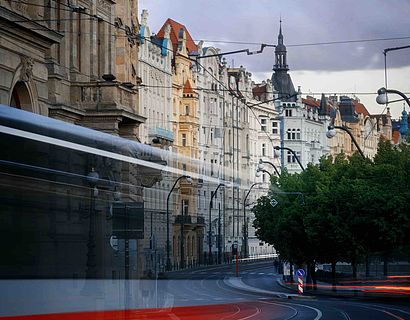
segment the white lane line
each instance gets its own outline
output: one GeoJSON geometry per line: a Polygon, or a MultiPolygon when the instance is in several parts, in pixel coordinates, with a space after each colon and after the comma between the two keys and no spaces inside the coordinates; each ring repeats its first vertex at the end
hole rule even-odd
{"type": "Polygon", "coordinates": [[[351,318],[346,311],[340,311],[340,312],[344,317],[346,320],[351,320],[351,318]]]}
{"type": "Polygon", "coordinates": [[[237,310],[235,313],[228,315],[225,317],[221,318],[221,320],[223,320],[233,317],[239,313],[240,311],[240,307],[238,305],[234,305],[234,306],[237,310]]]}
{"type": "Polygon", "coordinates": [[[388,315],[396,319],[401,320],[405,320],[405,319],[390,312],[389,311],[377,308],[373,308],[368,306],[360,305],[358,306],[364,308],[377,311],[388,315]]]}
{"type": "Polygon", "coordinates": [[[272,305],[281,306],[279,307],[288,308],[295,312],[285,320],[290,319],[291,319],[295,317],[298,313],[298,310],[295,308],[285,303],[277,303],[273,302],[261,301],[261,303],[272,305]]]}
{"type": "Polygon", "coordinates": [[[240,320],[244,320],[252,318],[261,313],[261,309],[257,307],[256,308],[256,312],[251,315],[241,318],[237,319],[240,320]]]}
{"type": "MultiPolygon", "coordinates": [[[[310,309],[316,312],[317,316],[312,320],[317,320],[321,319],[323,315],[321,311],[318,309],[304,304],[296,303],[292,303],[292,304],[281,302],[280,304],[288,305],[299,306],[310,309]]],[[[273,302],[261,301],[261,303],[271,304],[275,304],[273,302]]]]}

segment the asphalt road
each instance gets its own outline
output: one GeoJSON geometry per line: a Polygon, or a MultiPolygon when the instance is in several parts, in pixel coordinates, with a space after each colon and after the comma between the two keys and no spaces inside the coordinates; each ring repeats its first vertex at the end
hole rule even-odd
{"type": "Polygon", "coordinates": [[[301,296],[277,283],[280,276],[275,273],[272,261],[270,261],[240,265],[238,278],[235,273],[235,265],[223,265],[168,273],[168,278],[163,280],[86,280],[82,279],[4,280],[0,281],[0,319],[39,320],[51,320],[59,318],[68,320],[109,319],[133,319],[226,320],[318,319],[356,319],[360,320],[367,319],[375,320],[384,319],[410,319],[410,300],[374,299],[359,297],[350,298],[342,297],[315,296],[308,294],[301,296]]]}
{"type": "MultiPolygon", "coordinates": [[[[410,319],[410,304],[405,301],[391,301],[387,302],[382,299],[371,299],[317,296],[307,295],[301,297],[278,284],[277,280],[280,276],[276,274],[272,262],[265,262],[240,266],[239,279],[235,275],[235,269],[234,265],[217,266],[189,271],[170,273],[168,280],[162,283],[161,292],[165,292],[171,297],[174,306],[207,306],[208,309],[201,309],[201,312],[208,312],[208,319],[348,319],[410,319]],[[226,306],[226,309],[219,309],[215,306],[226,306]]],[[[191,309],[194,313],[196,309],[191,309]]]]}

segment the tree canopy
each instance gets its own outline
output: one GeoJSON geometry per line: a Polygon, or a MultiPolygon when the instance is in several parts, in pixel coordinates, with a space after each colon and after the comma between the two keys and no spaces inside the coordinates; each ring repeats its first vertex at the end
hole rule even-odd
{"type": "Polygon", "coordinates": [[[272,178],[269,194],[260,198],[253,209],[255,216],[254,226],[258,237],[274,246],[283,259],[300,264],[306,262],[334,263],[341,261],[356,263],[361,257],[371,254],[387,254],[395,249],[409,246],[410,224],[410,145],[404,144],[395,147],[389,141],[381,141],[378,147],[378,152],[373,160],[363,158],[358,154],[348,157],[342,154],[335,157],[323,157],[318,165],[309,165],[302,173],[290,174],[284,170],[279,178],[272,178]],[[279,203],[274,207],[270,203],[272,197],[279,203]]]}

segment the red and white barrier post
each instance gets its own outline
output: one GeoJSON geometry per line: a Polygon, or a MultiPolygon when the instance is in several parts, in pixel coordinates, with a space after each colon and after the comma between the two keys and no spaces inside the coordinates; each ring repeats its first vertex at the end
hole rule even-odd
{"type": "Polygon", "coordinates": [[[299,294],[303,294],[303,287],[304,283],[303,278],[305,273],[303,269],[299,269],[297,272],[298,280],[298,292],[299,294]]]}

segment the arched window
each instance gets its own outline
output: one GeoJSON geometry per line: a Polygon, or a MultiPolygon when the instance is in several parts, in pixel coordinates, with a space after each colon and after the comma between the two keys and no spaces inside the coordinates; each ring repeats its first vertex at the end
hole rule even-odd
{"type": "Polygon", "coordinates": [[[13,89],[10,101],[10,106],[16,108],[28,111],[33,112],[33,103],[32,103],[29,91],[26,85],[23,81],[18,81],[15,85],[13,89]]]}

